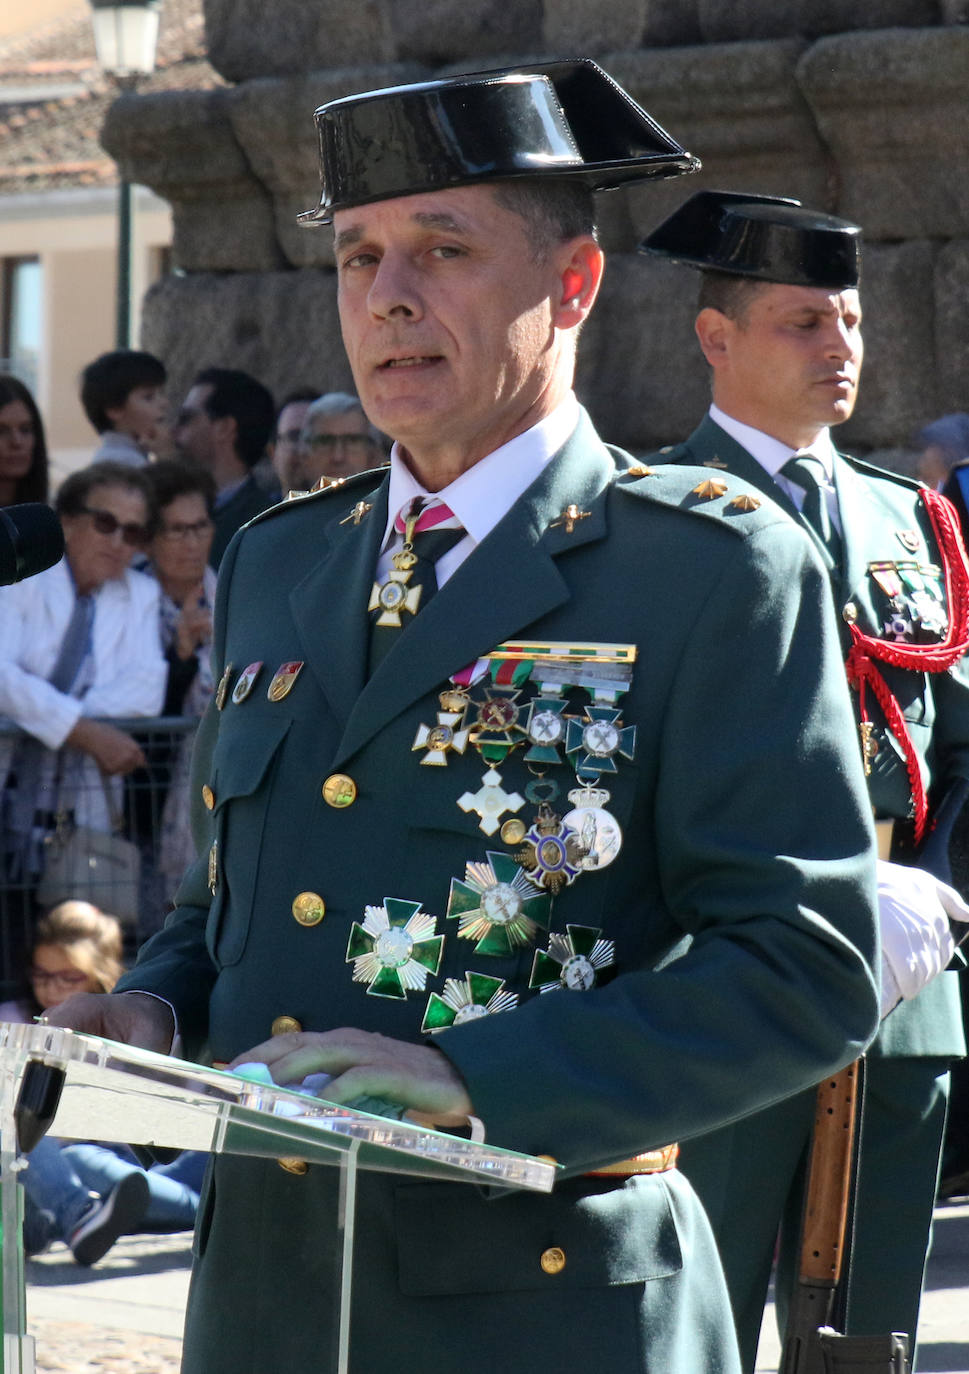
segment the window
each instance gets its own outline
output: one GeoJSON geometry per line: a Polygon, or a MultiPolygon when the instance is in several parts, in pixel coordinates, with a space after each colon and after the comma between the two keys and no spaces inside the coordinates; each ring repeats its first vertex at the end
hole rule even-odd
{"type": "Polygon", "coordinates": [[[4,360],[3,367],[21,379],[32,391],[36,389],[42,330],[42,270],[39,257],[11,257],[2,259],[2,274],[0,282],[0,357],[4,360]]]}

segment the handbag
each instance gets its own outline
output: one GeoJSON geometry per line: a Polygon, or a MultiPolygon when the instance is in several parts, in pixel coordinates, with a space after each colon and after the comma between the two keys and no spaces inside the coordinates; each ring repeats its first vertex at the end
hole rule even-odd
{"type": "Polygon", "coordinates": [[[136,924],[139,916],[141,856],[138,846],[119,833],[122,820],[114,811],[105,777],[101,775],[113,828],[109,832],[76,825],[71,815],[63,811],[57,812],[54,829],[44,839],[43,870],[36,889],[36,900],[47,909],[67,900],[84,900],[117,917],[122,923],[136,924]]]}

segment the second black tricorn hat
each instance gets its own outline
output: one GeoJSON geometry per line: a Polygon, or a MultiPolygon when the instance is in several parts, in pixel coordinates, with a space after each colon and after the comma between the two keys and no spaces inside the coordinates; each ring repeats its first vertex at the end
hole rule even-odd
{"type": "Polygon", "coordinates": [[[460,185],[520,177],[575,178],[597,190],[654,178],[667,178],[697,170],[700,161],[688,153],[594,61],[576,59],[467,74],[423,83],[387,88],[331,101],[315,111],[320,143],[322,194],[319,207],[298,217],[302,224],[329,223],[338,209],[460,185]]]}
{"type": "Polygon", "coordinates": [[[724,272],[770,282],[840,290],[857,287],[860,279],[860,227],[846,220],[808,209],[796,200],[732,192],[704,191],[695,194],[644,239],[638,249],[702,269],[724,272]]]}

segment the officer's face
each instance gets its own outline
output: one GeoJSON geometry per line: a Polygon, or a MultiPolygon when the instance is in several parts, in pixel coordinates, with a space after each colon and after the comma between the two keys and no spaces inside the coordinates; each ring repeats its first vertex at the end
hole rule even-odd
{"type": "Polygon", "coordinates": [[[863,353],[860,304],[857,290],[839,291],[769,283],[756,291],[744,312],[734,320],[708,308],[697,319],[697,331],[708,360],[714,368],[714,399],[728,414],[797,448],[809,445],[823,428],[846,421],[854,408],[863,353]]]}
{"type": "Polygon", "coordinates": [[[498,203],[489,187],[473,186],[395,199],[337,212],[334,217],[341,325],[358,393],[372,423],[405,445],[418,476],[435,489],[549,413],[572,385],[575,328],[590,310],[601,271],[601,254],[591,238],[570,240],[537,259],[524,219],[498,203]]]}

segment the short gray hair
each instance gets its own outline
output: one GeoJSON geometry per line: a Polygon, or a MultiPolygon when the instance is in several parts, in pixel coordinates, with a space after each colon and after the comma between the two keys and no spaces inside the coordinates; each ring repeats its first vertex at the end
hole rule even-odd
{"type": "Polygon", "coordinates": [[[352,393],[331,392],[322,394],[310,403],[305,414],[302,427],[304,431],[312,419],[316,418],[358,413],[362,415],[366,423],[366,435],[382,450],[385,446],[382,434],[368,420],[358,397],[352,393]]]}

